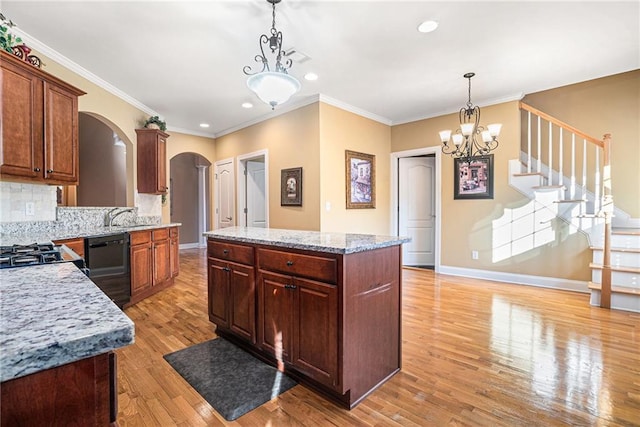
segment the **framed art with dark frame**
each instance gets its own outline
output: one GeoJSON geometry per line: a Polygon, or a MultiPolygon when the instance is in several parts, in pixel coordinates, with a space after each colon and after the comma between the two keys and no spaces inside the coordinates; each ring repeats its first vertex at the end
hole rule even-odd
{"type": "Polygon", "coordinates": [[[281,171],[281,206],[302,206],[302,167],[295,168],[283,169],[281,171]]]}
{"type": "Polygon", "coordinates": [[[493,199],[493,154],[489,155],[474,157],[470,160],[458,158],[454,159],[454,199],[493,199]]]}
{"type": "Polygon", "coordinates": [[[375,155],[366,154],[347,150],[345,150],[345,157],[346,209],[375,208],[375,155]]]}

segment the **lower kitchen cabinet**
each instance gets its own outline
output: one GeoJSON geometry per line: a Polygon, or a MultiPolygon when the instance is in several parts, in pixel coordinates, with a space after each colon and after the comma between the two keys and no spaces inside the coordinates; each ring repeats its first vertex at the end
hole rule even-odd
{"type": "Polygon", "coordinates": [[[336,387],[338,378],[337,323],[338,311],[336,286],[306,279],[262,271],[258,275],[258,333],[260,348],[279,360],[289,363],[298,371],[329,387],[336,387]]]}
{"type": "Polygon", "coordinates": [[[70,239],[55,240],[52,242],[56,245],[65,245],[79,256],[83,258],[85,257],[84,238],[72,238],[70,239]]]}
{"type": "Polygon", "coordinates": [[[217,325],[216,333],[284,370],[323,395],[345,407],[352,408],[400,369],[400,280],[401,274],[400,245],[370,249],[348,254],[292,249],[278,245],[254,244],[210,237],[208,241],[208,263],[209,319],[217,325]],[[253,329],[256,337],[248,339],[253,329]]]}
{"type": "Polygon", "coordinates": [[[256,344],[255,313],[255,269],[252,265],[241,264],[230,260],[243,260],[243,247],[236,245],[222,248],[215,244],[208,244],[208,305],[209,319],[216,324],[219,330],[227,330],[244,340],[253,344],[256,344]],[[217,254],[225,259],[213,258],[217,254]],[[234,256],[240,252],[242,255],[234,256]]]}
{"type": "Polygon", "coordinates": [[[170,249],[170,265],[171,277],[174,278],[179,275],[179,232],[178,227],[169,227],[170,249]]]}
{"type": "MultiPolygon", "coordinates": [[[[129,232],[130,238],[130,263],[131,285],[131,300],[127,306],[132,305],[172,285],[178,273],[178,245],[173,243],[173,239],[170,236],[170,230],[174,227],[129,232]]],[[[178,236],[176,227],[175,237],[176,241],[178,236]]]]}

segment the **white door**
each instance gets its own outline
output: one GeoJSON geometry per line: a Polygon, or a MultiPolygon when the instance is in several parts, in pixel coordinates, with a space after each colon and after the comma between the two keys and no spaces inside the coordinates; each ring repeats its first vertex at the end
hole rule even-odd
{"type": "Polygon", "coordinates": [[[250,227],[257,227],[266,228],[266,223],[265,185],[265,166],[264,161],[249,160],[246,164],[246,224],[250,227]]]}
{"type": "Polygon", "coordinates": [[[216,228],[223,228],[232,226],[235,224],[233,216],[234,208],[234,172],[232,159],[216,163],[216,183],[217,205],[216,212],[217,224],[216,228]]]}
{"type": "Polygon", "coordinates": [[[408,157],[399,159],[398,193],[399,207],[398,217],[399,223],[399,235],[412,237],[412,242],[403,245],[403,264],[410,266],[434,266],[435,258],[435,157],[408,157]]]}

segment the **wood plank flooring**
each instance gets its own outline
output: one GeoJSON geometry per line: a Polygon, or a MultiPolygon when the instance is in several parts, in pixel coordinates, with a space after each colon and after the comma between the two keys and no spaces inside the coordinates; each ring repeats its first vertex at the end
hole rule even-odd
{"type": "Polygon", "coordinates": [[[401,371],[351,411],[342,410],[300,385],[231,423],[227,423],[163,360],[163,355],[215,337],[215,328],[208,320],[206,313],[206,256],[204,250],[181,250],[181,270],[175,286],[125,310],[136,324],[136,343],[118,351],[119,425],[127,426],[345,426],[640,426],[640,314],[589,307],[589,295],[439,275],[429,270],[403,270],[403,362],[401,371]]]}

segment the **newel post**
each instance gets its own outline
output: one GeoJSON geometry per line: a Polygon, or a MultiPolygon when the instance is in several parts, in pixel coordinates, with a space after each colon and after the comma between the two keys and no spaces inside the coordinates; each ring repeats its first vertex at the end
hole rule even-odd
{"type": "Polygon", "coordinates": [[[601,285],[601,293],[600,308],[611,308],[611,273],[610,254],[611,224],[614,208],[612,195],[610,155],[611,145],[611,134],[605,134],[603,138],[603,191],[602,210],[605,220],[603,256],[603,263],[601,285]]]}

